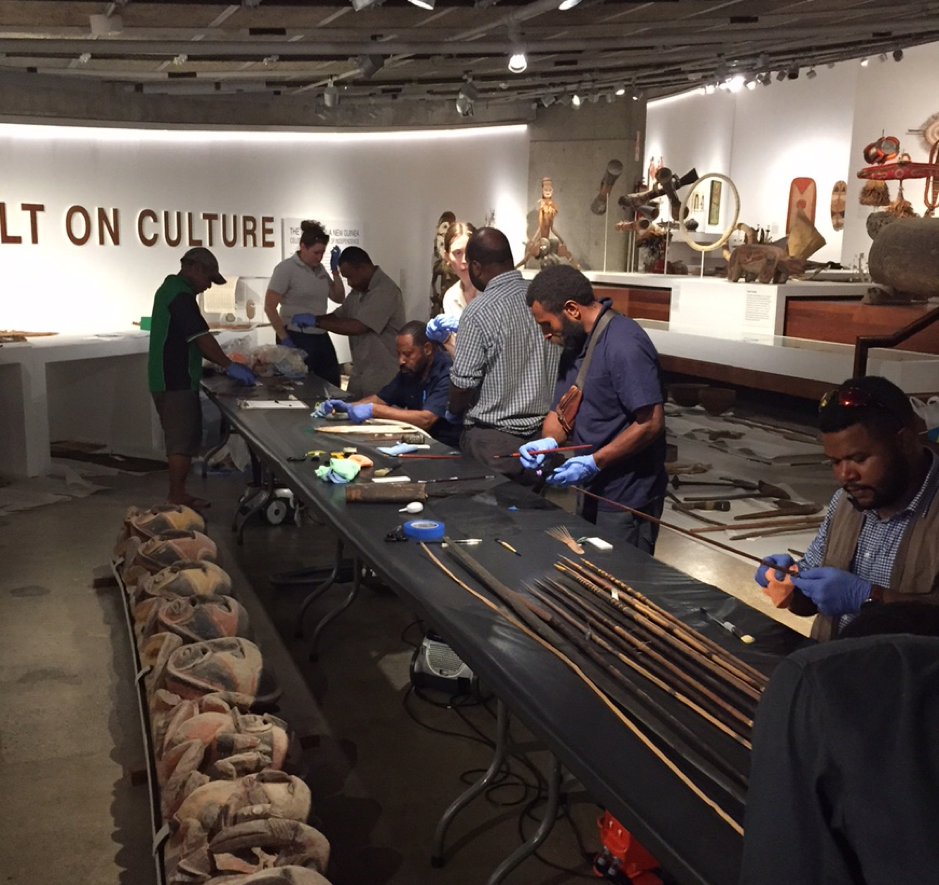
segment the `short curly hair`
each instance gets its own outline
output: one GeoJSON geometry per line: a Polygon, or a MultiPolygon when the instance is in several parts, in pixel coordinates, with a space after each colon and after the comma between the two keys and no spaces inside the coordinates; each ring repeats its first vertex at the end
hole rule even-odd
{"type": "Polygon", "coordinates": [[[906,393],[887,379],[877,376],[859,376],[848,379],[823,397],[823,404],[819,409],[819,428],[822,433],[836,433],[855,425],[860,425],[881,438],[894,435],[901,429],[915,427],[915,414],[906,393]],[[869,399],[869,404],[843,404],[851,399],[850,391],[859,391],[869,399]]]}
{"type": "Polygon", "coordinates": [[[570,265],[554,265],[541,270],[534,278],[527,291],[526,300],[529,308],[537,301],[543,309],[552,314],[560,314],[565,303],[571,300],[578,304],[589,305],[596,300],[592,285],[585,275],[570,265]]]}

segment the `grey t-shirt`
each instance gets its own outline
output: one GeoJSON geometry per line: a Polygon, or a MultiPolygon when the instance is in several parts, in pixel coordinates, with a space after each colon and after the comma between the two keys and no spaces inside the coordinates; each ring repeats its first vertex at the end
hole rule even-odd
{"type": "Polygon", "coordinates": [[[359,335],[349,336],[353,367],[347,392],[358,398],[374,394],[394,377],[398,370],[396,339],[399,329],[406,323],[402,295],[398,286],[377,266],[366,291],[352,290],[333,315],[357,319],[369,328],[369,332],[359,335]]]}
{"type": "MultiPolygon", "coordinates": [[[[295,253],[275,266],[268,288],[282,296],[278,312],[288,331],[299,331],[299,327],[291,325],[291,319],[295,314],[306,313],[321,315],[327,313],[328,299],[331,283],[330,275],[322,264],[313,269],[300,260],[299,253],[295,253]]],[[[323,330],[316,328],[305,328],[303,331],[309,334],[326,334],[323,330]]]]}

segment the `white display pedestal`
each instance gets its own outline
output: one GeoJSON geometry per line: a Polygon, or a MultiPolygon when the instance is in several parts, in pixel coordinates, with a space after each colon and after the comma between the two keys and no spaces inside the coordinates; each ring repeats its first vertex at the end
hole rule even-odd
{"type": "MultiPolygon", "coordinates": [[[[147,373],[148,331],[33,337],[24,342],[0,345],[0,472],[15,476],[35,476],[47,474],[51,467],[51,441],[62,439],[100,443],[110,451],[136,457],[164,458],[162,431],[148,390],[147,373]]],[[[233,337],[258,336],[256,331],[221,331],[218,336],[221,343],[233,337]]]]}

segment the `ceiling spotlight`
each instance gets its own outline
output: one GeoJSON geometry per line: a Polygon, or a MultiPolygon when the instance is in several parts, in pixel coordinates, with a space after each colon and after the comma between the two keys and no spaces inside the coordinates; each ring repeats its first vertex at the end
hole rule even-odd
{"type": "Polygon", "coordinates": [[[180,53],[172,59],[172,64],[175,66],[180,66],[184,64],[188,61],[188,55],[184,53],[180,53]]]}
{"type": "Polygon", "coordinates": [[[524,72],[527,68],[527,59],[524,51],[520,50],[515,50],[509,59],[508,66],[508,70],[514,74],[519,74],[524,72]]]}
{"type": "Polygon", "coordinates": [[[806,74],[806,79],[813,79],[818,75],[814,67],[808,70],[806,74]]]}
{"type": "Polygon", "coordinates": [[[549,94],[545,94],[540,98],[541,103],[544,107],[548,107],[554,103],[556,99],[553,95],[549,94]]]}
{"type": "Polygon", "coordinates": [[[78,62],[83,65],[88,63],[92,59],[92,55],[88,52],[83,52],[85,53],[80,54],[78,58],[78,62]]]}
{"type": "Polygon", "coordinates": [[[383,0],[351,0],[351,2],[355,12],[362,11],[374,5],[380,5],[383,0]]]}
{"type": "Polygon", "coordinates": [[[558,10],[565,11],[571,9],[577,6],[582,0],[561,0],[558,6],[558,10]]]}
{"type": "Polygon", "coordinates": [[[327,108],[335,108],[339,102],[339,89],[334,85],[334,81],[330,77],[328,84],[324,90],[324,103],[327,108]]]}
{"type": "Polygon", "coordinates": [[[883,63],[887,61],[887,57],[886,53],[880,53],[878,57],[879,61],[883,63]]]}
{"type": "Polygon", "coordinates": [[[745,85],[746,89],[750,90],[754,90],[758,84],[757,78],[752,78],[745,81],[745,85]]]}
{"type": "Polygon", "coordinates": [[[265,66],[269,66],[278,62],[280,59],[279,55],[274,54],[267,56],[262,59],[262,64],[265,66]]]}
{"type": "Polygon", "coordinates": [[[410,3],[423,9],[429,10],[433,10],[435,5],[435,0],[409,0],[410,3]]]}
{"type": "Polygon", "coordinates": [[[757,78],[758,82],[764,86],[767,86],[771,84],[772,80],[771,74],[768,72],[764,72],[759,74],[757,78]]]}
{"type": "Polygon", "coordinates": [[[866,57],[861,59],[860,64],[863,67],[867,67],[869,64],[869,58],[866,57]]]}
{"type": "Polygon", "coordinates": [[[776,81],[780,82],[786,79],[788,73],[784,70],[779,70],[776,74],[776,81]]]}
{"type": "Polygon", "coordinates": [[[794,80],[799,78],[800,73],[800,69],[798,67],[794,67],[788,71],[787,76],[788,80],[794,80]]]}
{"type": "Polygon", "coordinates": [[[893,51],[892,56],[895,62],[899,62],[904,58],[904,54],[902,49],[899,48],[893,51]]]}
{"type": "Polygon", "coordinates": [[[384,57],[380,55],[366,55],[364,54],[357,57],[354,61],[361,77],[368,80],[384,66],[384,57]]]}
{"type": "Polygon", "coordinates": [[[825,66],[829,69],[834,69],[836,63],[832,62],[828,62],[825,66]]]}
{"type": "Polygon", "coordinates": [[[626,94],[626,87],[624,86],[619,86],[615,91],[615,95],[618,96],[622,96],[626,94]]]}
{"type": "Polygon", "coordinates": [[[571,103],[574,108],[580,108],[582,104],[582,99],[578,93],[573,94],[571,99],[571,103]]]}
{"type": "Polygon", "coordinates": [[[713,94],[716,90],[716,85],[713,83],[709,83],[704,86],[705,94],[709,95],[713,94]]]}

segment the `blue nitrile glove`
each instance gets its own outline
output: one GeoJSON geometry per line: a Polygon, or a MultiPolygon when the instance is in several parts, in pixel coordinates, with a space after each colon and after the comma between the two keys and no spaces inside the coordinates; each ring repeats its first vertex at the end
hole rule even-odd
{"type": "Polygon", "coordinates": [[[531,455],[530,452],[552,449],[558,448],[558,443],[554,438],[548,437],[526,443],[519,448],[520,458],[521,463],[525,468],[534,469],[541,466],[546,455],[531,455]]]}
{"type": "Polygon", "coordinates": [[[281,346],[287,347],[292,349],[296,349],[297,345],[291,340],[289,336],[285,336],[279,340],[278,343],[281,346]]]}
{"type": "Polygon", "coordinates": [[[300,328],[311,327],[316,327],[317,323],[317,320],[315,315],[308,313],[300,313],[295,315],[290,319],[290,323],[300,328]]]}
{"type": "Polygon", "coordinates": [[[317,405],[313,412],[311,412],[311,416],[317,418],[325,418],[334,411],[345,412],[348,406],[346,402],[336,399],[327,399],[317,405]]]}
{"type": "MultiPolygon", "coordinates": [[[[785,570],[795,564],[793,557],[785,553],[775,554],[764,557],[764,561],[768,563],[773,563],[778,569],[785,570]]],[[[762,588],[767,588],[768,584],[767,572],[770,567],[764,564],[757,569],[754,579],[762,588]]],[[[775,580],[780,581],[784,581],[786,577],[785,571],[775,570],[775,580]]]]}
{"type": "Polygon", "coordinates": [[[335,245],[330,252],[330,268],[331,272],[335,272],[339,266],[339,259],[342,249],[337,245],[335,245]]]}
{"type": "Polygon", "coordinates": [[[546,478],[546,483],[554,486],[565,487],[589,480],[599,472],[598,468],[593,455],[584,455],[569,459],[546,478]]]}
{"type": "Polygon", "coordinates": [[[857,613],[864,602],[871,597],[872,583],[849,572],[832,567],[820,567],[806,570],[798,575],[790,577],[792,584],[813,601],[822,614],[833,617],[857,613]]]}
{"type": "Polygon", "coordinates": [[[397,455],[406,454],[418,451],[418,445],[400,443],[393,446],[383,446],[377,447],[380,452],[389,455],[397,455]]]}
{"type": "Polygon", "coordinates": [[[355,424],[360,424],[372,417],[373,411],[373,403],[363,403],[361,404],[348,404],[346,411],[351,422],[355,424]]]}
{"type": "Polygon", "coordinates": [[[241,385],[248,386],[253,386],[257,384],[257,379],[253,372],[246,366],[240,363],[232,361],[224,370],[226,375],[241,385]]]}
{"type": "Polygon", "coordinates": [[[451,315],[447,315],[441,314],[434,317],[429,320],[426,327],[426,336],[429,340],[440,343],[446,341],[450,334],[457,331],[459,323],[459,317],[451,315]]]}

